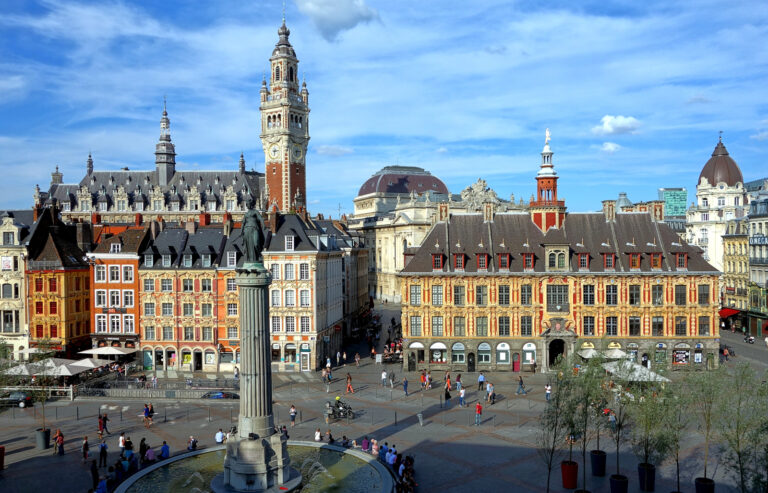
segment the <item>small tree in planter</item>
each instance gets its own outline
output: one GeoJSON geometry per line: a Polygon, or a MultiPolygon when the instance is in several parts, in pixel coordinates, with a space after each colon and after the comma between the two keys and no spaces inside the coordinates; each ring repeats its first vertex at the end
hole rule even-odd
{"type": "Polygon", "coordinates": [[[611,383],[605,386],[605,391],[607,395],[606,400],[611,411],[611,415],[608,417],[611,423],[610,430],[612,438],[616,448],[616,474],[610,476],[611,493],[626,493],[628,488],[628,478],[621,474],[620,465],[620,450],[622,442],[626,439],[627,429],[631,415],[631,408],[630,404],[633,397],[625,391],[626,386],[626,382],[618,376],[613,376],[610,381],[611,383]]]}
{"type": "Polygon", "coordinates": [[[721,452],[725,468],[735,476],[740,491],[749,491],[749,486],[754,455],[754,444],[751,433],[760,417],[765,412],[765,408],[761,406],[759,397],[761,385],[755,372],[747,362],[740,362],[736,366],[723,371],[723,378],[727,384],[728,398],[719,400],[717,409],[715,413],[718,433],[724,443],[721,452]]]}
{"type": "Polygon", "coordinates": [[[585,363],[573,380],[572,402],[571,406],[572,410],[571,420],[575,436],[579,437],[582,459],[582,491],[586,491],[586,457],[587,447],[593,436],[598,436],[598,450],[599,448],[599,438],[602,409],[594,403],[601,401],[603,375],[602,358],[592,358],[585,363]]]}
{"type": "Polygon", "coordinates": [[[664,460],[668,454],[671,446],[667,430],[664,427],[665,418],[669,408],[669,401],[670,397],[659,382],[649,382],[642,385],[637,392],[634,392],[634,399],[629,402],[634,424],[631,435],[634,452],[641,462],[638,466],[638,471],[640,478],[640,491],[655,491],[655,466],[664,460]]]}
{"type": "Polygon", "coordinates": [[[703,433],[705,442],[704,447],[704,476],[695,479],[697,491],[714,491],[714,481],[708,477],[709,448],[715,429],[717,409],[724,390],[722,377],[723,367],[707,371],[688,372],[685,377],[684,384],[690,392],[689,407],[697,419],[699,429],[703,433]]]}
{"type": "Polygon", "coordinates": [[[667,402],[667,411],[664,416],[663,425],[668,436],[670,451],[674,456],[676,468],[676,493],[680,493],[680,445],[683,438],[692,419],[691,414],[688,407],[689,395],[679,383],[667,384],[667,390],[666,394],[667,402]]]}
{"type": "MultiPolygon", "coordinates": [[[[751,463],[749,483],[751,487],[751,491],[768,491],[768,414],[759,411],[756,415],[752,429],[748,436],[753,453],[751,463]]],[[[760,385],[756,390],[757,404],[757,410],[765,409],[768,404],[768,386],[764,385],[760,385]]],[[[760,381],[766,381],[768,375],[764,374],[760,381]]]]}
{"type": "MultiPolygon", "coordinates": [[[[30,392],[34,403],[38,401],[41,405],[41,420],[42,424],[41,428],[37,429],[37,444],[38,448],[45,449],[49,448],[50,436],[50,431],[47,427],[45,412],[45,405],[49,397],[49,391],[46,387],[52,383],[51,377],[41,376],[36,378],[36,383],[39,387],[30,392]]],[[[37,348],[40,350],[32,357],[33,367],[39,362],[51,357],[55,354],[54,343],[49,339],[43,339],[38,342],[37,348]]]]}
{"type": "Polygon", "coordinates": [[[571,379],[563,369],[564,366],[561,359],[555,367],[555,371],[563,377],[558,378],[549,401],[544,411],[539,418],[539,429],[537,445],[537,451],[547,467],[547,486],[546,491],[550,492],[551,472],[558,459],[562,456],[566,437],[569,432],[568,423],[570,412],[569,408],[571,387],[571,379]]]}

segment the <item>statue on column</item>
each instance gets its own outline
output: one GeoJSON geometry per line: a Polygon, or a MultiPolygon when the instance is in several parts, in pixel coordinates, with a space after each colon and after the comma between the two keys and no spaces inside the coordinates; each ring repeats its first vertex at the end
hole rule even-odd
{"type": "Polygon", "coordinates": [[[249,264],[262,263],[263,260],[262,253],[265,243],[264,224],[259,212],[255,209],[255,203],[252,198],[248,204],[248,209],[244,216],[241,228],[245,258],[245,264],[249,264]]]}

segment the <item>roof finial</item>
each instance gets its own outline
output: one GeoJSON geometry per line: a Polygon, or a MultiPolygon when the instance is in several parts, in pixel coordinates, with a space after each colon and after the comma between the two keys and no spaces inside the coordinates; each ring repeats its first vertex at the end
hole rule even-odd
{"type": "Polygon", "coordinates": [[[163,111],[164,115],[167,115],[167,100],[166,95],[164,95],[163,100],[163,111]]]}
{"type": "Polygon", "coordinates": [[[549,128],[546,128],[545,133],[545,145],[546,145],[550,142],[551,138],[551,133],[549,128]]]}
{"type": "Polygon", "coordinates": [[[283,0],[282,5],[282,18],[283,24],[285,24],[286,18],[285,14],[286,12],[286,4],[285,0],[283,0]]]}
{"type": "Polygon", "coordinates": [[[723,132],[721,129],[719,132],[719,142],[722,142],[722,136],[723,132]]]}

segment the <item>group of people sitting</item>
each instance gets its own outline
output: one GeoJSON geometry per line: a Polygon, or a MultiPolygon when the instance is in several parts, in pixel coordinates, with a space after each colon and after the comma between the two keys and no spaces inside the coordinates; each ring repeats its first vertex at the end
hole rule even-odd
{"type": "Polygon", "coordinates": [[[141,440],[138,453],[134,450],[134,445],[128,436],[124,442],[124,446],[120,456],[113,465],[108,467],[107,474],[101,478],[96,490],[98,493],[114,491],[126,478],[138,471],[151,465],[160,460],[166,459],[170,457],[170,449],[165,440],[158,453],[147,443],[145,437],[141,440]]]}
{"type": "MultiPolygon", "coordinates": [[[[415,480],[414,462],[414,458],[410,456],[406,456],[398,452],[395,444],[390,445],[385,441],[382,445],[375,439],[369,439],[366,435],[361,442],[360,447],[362,451],[370,453],[389,466],[394,472],[398,480],[396,486],[396,492],[413,492],[418,485],[415,480]]],[[[357,447],[356,441],[352,441],[351,446],[357,447]]]]}

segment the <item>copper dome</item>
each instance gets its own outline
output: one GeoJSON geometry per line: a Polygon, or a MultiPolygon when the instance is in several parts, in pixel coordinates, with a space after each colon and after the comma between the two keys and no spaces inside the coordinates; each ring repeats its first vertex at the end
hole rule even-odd
{"type": "Polygon", "coordinates": [[[742,174],[738,165],[729,155],[721,140],[715,148],[711,158],[706,163],[700,174],[698,183],[701,183],[701,178],[706,178],[710,185],[714,186],[721,182],[729,186],[734,186],[738,183],[744,183],[742,174]]]}
{"type": "Polygon", "coordinates": [[[428,190],[432,193],[449,194],[448,189],[442,181],[428,172],[421,168],[405,166],[389,166],[380,170],[365,182],[361,187],[357,196],[367,195],[373,193],[394,193],[409,194],[413,192],[420,195],[428,190]]]}

